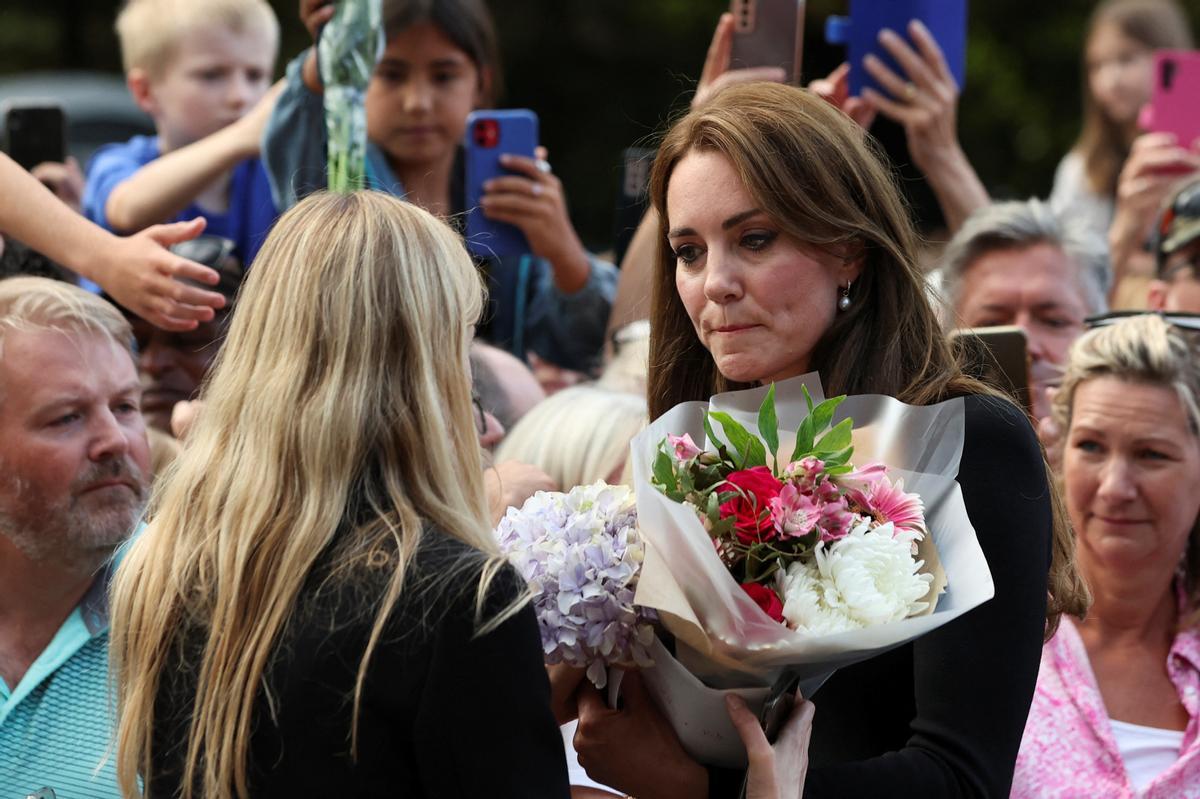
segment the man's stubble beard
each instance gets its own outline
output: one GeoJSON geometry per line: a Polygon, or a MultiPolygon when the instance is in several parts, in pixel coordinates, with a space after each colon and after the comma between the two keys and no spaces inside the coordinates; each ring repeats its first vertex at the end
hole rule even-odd
{"type": "Polygon", "coordinates": [[[125,458],[93,465],[73,483],[71,491],[54,502],[33,491],[29,483],[18,478],[9,478],[13,500],[9,507],[0,507],[0,534],[9,540],[25,557],[34,562],[51,561],[66,568],[75,565],[91,567],[105,561],[132,532],[145,507],[148,491],[145,475],[132,460],[125,458]],[[108,499],[78,494],[79,488],[104,479],[127,477],[138,487],[107,489],[118,495],[108,499]]]}

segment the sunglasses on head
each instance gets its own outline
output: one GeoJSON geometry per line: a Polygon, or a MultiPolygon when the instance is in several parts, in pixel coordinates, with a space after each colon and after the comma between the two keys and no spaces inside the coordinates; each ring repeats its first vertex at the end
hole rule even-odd
{"type": "Polygon", "coordinates": [[[1193,331],[1200,331],[1200,314],[1176,312],[1171,313],[1140,310],[1132,311],[1119,311],[1091,317],[1085,319],[1086,329],[1091,329],[1113,325],[1127,318],[1149,314],[1156,314],[1169,324],[1182,330],[1193,331]]]}

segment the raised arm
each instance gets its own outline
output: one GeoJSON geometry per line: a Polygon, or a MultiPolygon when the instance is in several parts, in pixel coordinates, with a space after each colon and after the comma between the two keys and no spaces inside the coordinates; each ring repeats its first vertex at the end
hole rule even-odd
{"type": "Polygon", "coordinates": [[[197,236],[204,228],[203,220],[153,227],[133,237],[119,238],[93,224],[58,200],[47,188],[8,157],[0,153],[0,231],[12,235],[34,249],[99,284],[121,304],[160,327],[171,330],[189,330],[213,316],[213,309],[224,306],[223,295],[186,285],[175,277],[215,285],[220,276],[212,269],[174,255],[166,247],[197,236]]]}

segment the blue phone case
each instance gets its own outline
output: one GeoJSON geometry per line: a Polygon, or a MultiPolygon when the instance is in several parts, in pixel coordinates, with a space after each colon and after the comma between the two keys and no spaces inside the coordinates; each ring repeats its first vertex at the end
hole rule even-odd
{"type": "Polygon", "coordinates": [[[483,215],[479,202],[483,194],[482,184],[490,179],[512,173],[501,166],[499,159],[502,153],[534,158],[538,140],[538,119],[535,113],[526,109],[509,110],[484,110],[472,112],[468,117],[464,143],[467,220],[466,241],[469,251],[478,257],[502,257],[529,253],[530,249],[524,234],[515,226],[490,220],[483,215]]]}
{"type": "Polygon", "coordinates": [[[851,64],[849,80],[851,96],[860,96],[864,87],[870,87],[886,96],[890,96],[862,66],[866,54],[873,53],[903,79],[905,72],[877,41],[880,29],[891,29],[908,40],[907,28],[910,21],[916,19],[925,24],[944,53],[947,64],[960,89],[964,86],[967,24],[967,0],[850,0],[848,17],[832,16],[826,20],[825,35],[828,43],[847,45],[847,61],[851,64]]]}

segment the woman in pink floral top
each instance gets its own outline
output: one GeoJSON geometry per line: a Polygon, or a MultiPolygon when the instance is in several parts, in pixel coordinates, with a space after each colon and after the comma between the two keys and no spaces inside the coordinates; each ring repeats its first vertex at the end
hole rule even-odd
{"type": "Polygon", "coordinates": [[[1037,687],[1016,767],[1011,795],[1020,799],[1080,797],[1171,799],[1200,796],[1200,611],[1200,351],[1191,337],[1155,316],[1139,316],[1088,333],[1075,344],[1053,412],[1065,435],[1063,461],[1065,496],[1076,533],[1078,565],[1094,593],[1094,604],[1084,623],[1063,618],[1057,634],[1044,647],[1037,687]]]}

